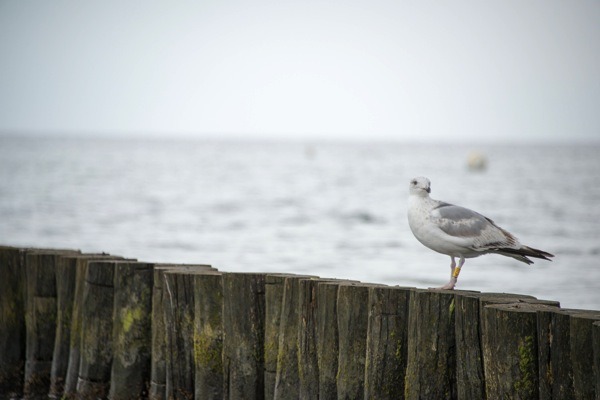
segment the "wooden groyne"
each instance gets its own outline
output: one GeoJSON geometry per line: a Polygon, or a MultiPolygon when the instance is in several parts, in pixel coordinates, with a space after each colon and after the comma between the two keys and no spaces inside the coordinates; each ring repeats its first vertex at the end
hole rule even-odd
{"type": "Polygon", "coordinates": [[[103,254],[84,254],[73,250],[29,249],[0,246],[0,398],[129,399],[468,399],[600,399],[600,311],[560,309],[558,302],[538,299],[524,295],[417,289],[290,274],[225,273],[206,265],[157,264],[103,254]]]}

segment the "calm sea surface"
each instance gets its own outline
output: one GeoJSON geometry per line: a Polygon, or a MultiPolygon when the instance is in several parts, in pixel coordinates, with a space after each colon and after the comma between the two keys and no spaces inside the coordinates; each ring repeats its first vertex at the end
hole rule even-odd
{"type": "Polygon", "coordinates": [[[467,260],[457,288],[483,291],[524,293],[561,302],[563,307],[600,309],[600,146],[569,145],[565,146],[508,145],[498,146],[449,145],[249,143],[172,140],[63,139],[0,137],[0,244],[23,246],[77,248],[87,252],[103,251],[147,261],[207,263],[225,271],[294,272],[404,286],[426,287],[443,285],[449,279],[449,258],[421,246],[409,231],[406,214],[408,182],[413,176],[426,175],[432,182],[432,197],[475,209],[516,235],[523,243],[556,254],[554,262],[540,261],[531,266],[495,254],[467,260]],[[489,167],[483,172],[468,171],[467,160],[473,150],[486,155],[489,167]]]}

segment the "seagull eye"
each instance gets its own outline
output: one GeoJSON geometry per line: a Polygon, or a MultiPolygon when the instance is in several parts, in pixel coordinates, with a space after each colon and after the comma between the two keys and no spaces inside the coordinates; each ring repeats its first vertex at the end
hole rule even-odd
{"type": "Polygon", "coordinates": [[[411,183],[412,185],[416,185],[417,183],[417,181],[416,180],[412,180],[411,183]]]}

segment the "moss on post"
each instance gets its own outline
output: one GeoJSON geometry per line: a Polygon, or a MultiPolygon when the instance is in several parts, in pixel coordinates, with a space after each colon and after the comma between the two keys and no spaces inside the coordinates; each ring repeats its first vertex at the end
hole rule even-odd
{"type": "Polygon", "coordinates": [[[105,397],[108,393],[110,382],[111,366],[113,354],[113,302],[114,290],[113,283],[114,279],[115,261],[93,261],[89,263],[86,272],[83,294],[81,338],[81,356],[79,368],[79,376],[77,384],[77,396],[85,398],[98,397],[105,397]]]}
{"type": "Polygon", "coordinates": [[[222,319],[223,293],[222,274],[218,272],[208,272],[195,275],[194,344],[195,378],[195,398],[210,400],[223,399],[223,387],[224,383],[222,354],[223,346],[223,323],[222,319]]]}
{"type": "Polygon", "coordinates": [[[274,398],[277,369],[277,359],[279,348],[279,341],[280,323],[282,307],[285,279],[288,274],[270,274],[265,277],[265,324],[264,347],[264,366],[265,370],[264,377],[265,398],[272,399],[274,398]]]}
{"type": "Polygon", "coordinates": [[[512,304],[496,304],[485,306],[481,315],[482,325],[482,339],[487,399],[503,399],[507,398],[522,399],[537,399],[539,395],[538,356],[537,321],[537,310],[550,310],[554,307],[542,304],[514,303],[512,304]]]}
{"type": "Polygon", "coordinates": [[[112,400],[140,398],[146,397],[150,381],[152,292],[154,273],[152,264],[147,263],[122,261],[116,263],[114,282],[113,335],[113,359],[112,363],[109,396],[112,400]]]}

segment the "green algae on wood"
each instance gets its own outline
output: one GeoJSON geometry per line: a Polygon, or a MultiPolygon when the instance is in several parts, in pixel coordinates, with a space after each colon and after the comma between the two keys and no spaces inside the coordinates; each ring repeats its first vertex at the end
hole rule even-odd
{"type": "Polygon", "coordinates": [[[274,399],[275,386],[277,370],[277,360],[279,345],[280,322],[282,306],[285,278],[289,274],[268,274],[265,278],[265,322],[264,345],[264,382],[265,398],[274,399]]]}
{"type": "Polygon", "coordinates": [[[151,313],[152,309],[153,265],[148,263],[122,261],[116,264],[114,280],[113,339],[113,359],[112,364],[109,397],[114,400],[122,399],[139,398],[143,397],[150,383],[151,349],[151,313]]]}
{"type": "Polygon", "coordinates": [[[77,281],[83,278],[79,271],[79,266],[92,260],[115,259],[121,258],[103,253],[101,254],[85,254],[63,255],[59,257],[56,267],[57,313],[56,333],[51,370],[51,383],[49,396],[59,398],[63,396],[70,397],[76,390],[76,383],[79,365],[79,347],[81,331],[81,299],[82,290],[77,288],[84,286],[77,281]],[[73,370],[74,379],[69,382],[69,367],[73,370]],[[67,390],[67,382],[73,386],[67,390]],[[72,345],[76,342],[76,346],[72,345]]]}
{"type": "Polygon", "coordinates": [[[103,397],[107,396],[110,385],[111,367],[113,355],[113,317],[114,277],[115,261],[90,261],[86,269],[85,283],[83,292],[82,309],[81,348],[81,353],[77,386],[77,395],[86,398],[93,396],[103,397]]]}
{"type": "Polygon", "coordinates": [[[223,398],[223,389],[224,381],[222,356],[223,344],[223,326],[222,315],[223,293],[222,274],[218,272],[209,272],[195,275],[194,310],[194,350],[195,372],[195,396],[202,399],[215,400],[223,398]]]}
{"type": "Polygon", "coordinates": [[[543,304],[514,303],[512,304],[494,304],[484,307],[481,316],[481,328],[485,375],[486,379],[486,392],[488,400],[509,398],[520,399],[537,399],[539,395],[537,322],[537,310],[551,310],[556,307],[543,304]]]}

